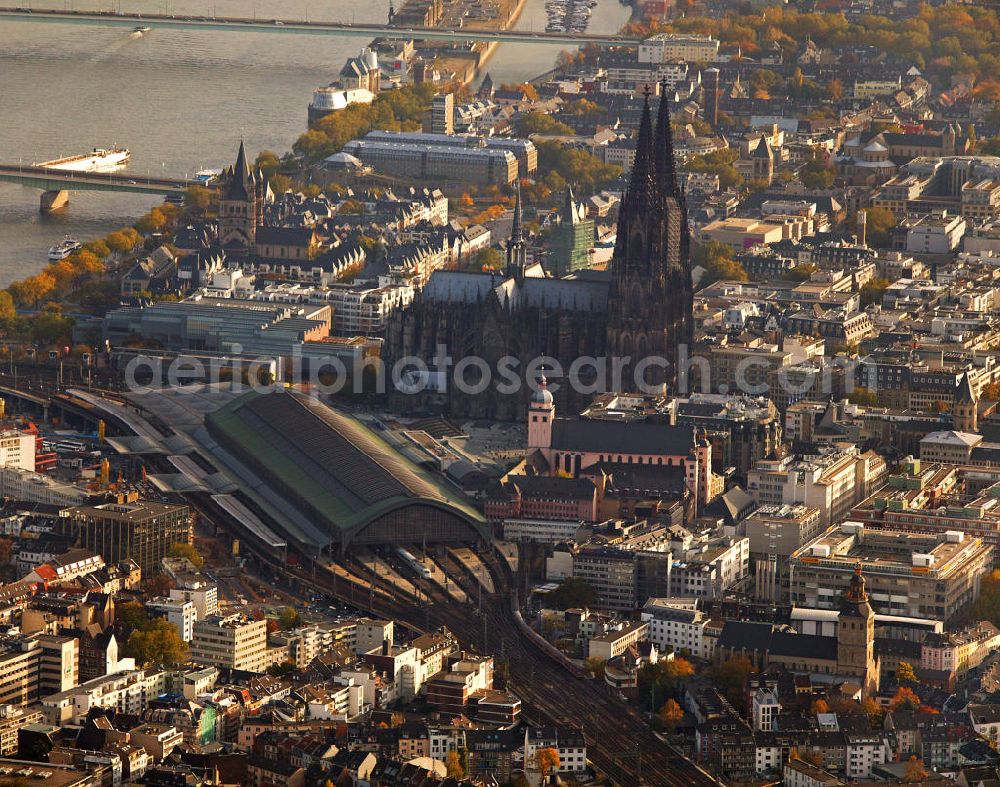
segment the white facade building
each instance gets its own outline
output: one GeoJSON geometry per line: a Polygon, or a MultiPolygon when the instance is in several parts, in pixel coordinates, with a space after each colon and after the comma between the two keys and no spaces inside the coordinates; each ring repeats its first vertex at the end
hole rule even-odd
{"type": "Polygon", "coordinates": [[[651,598],[646,601],[641,614],[641,620],[648,624],[648,639],[662,652],[688,652],[695,658],[710,661],[714,655],[714,639],[705,634],[710,619],[698,609],[673,603],[671,599],[651,598]]]}
{"type": "Polygon", "coordinates": [[[661,33],[650,37],[640,43],[638,50],[638,62],[643,63],[662,63],[674,61],[701,62],[712,62],[718,60],[720,42],[709,35],[661,33]]]}
{"type": "Polygon", "coordinates": [[[197,611],[193,602],[169,598],[157,598],[147,602],[145,606],[152,613],[165,618],[177,629],[180,636],[185,642],[191,642],[194,632],[194,626],[198,619],[197,611]]]}

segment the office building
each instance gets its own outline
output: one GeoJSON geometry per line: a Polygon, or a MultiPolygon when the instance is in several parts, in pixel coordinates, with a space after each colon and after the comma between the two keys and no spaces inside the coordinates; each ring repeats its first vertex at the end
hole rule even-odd
{"type": "Polygon", "coordinates": [[[72,507],[61,512],[59,528],[62,533],[75,537],[78,546],[101,555],[107,565],[133,559],[139,566],[144,576],[151,576],[159,571],[160,561],[167,556],[172,545],[176,543],[192,543],[192,522],[188,507],[145,501],[136,501],[122,504],[105,504],[72,507]]]}
{"type": "Polygon", "coordinates": [[[831,527],[795,552],[789,558],[791,603],[800,606],[827,609],[834,609],[858,565],[863,567],[873,607],[880,613],[919,618],[928,618],[948,621],[977,598],[981,579],[992,567],[993,548],[982,541],[956,530],[933,535],[883,529],[873,530],[858,522],[849,521],[831,527]]]}
{"type": "Polygon", "coordinates": [[[754,596],[759,600],[775,603],[788,602],[789,582],[788,557],[804,544],[816,537],[823,529],[820,511],[816,508],[800,504],[790,505],[763,505],[745,521],[746,534],[749,541],[750,559],[755,582],[754,596]]]}

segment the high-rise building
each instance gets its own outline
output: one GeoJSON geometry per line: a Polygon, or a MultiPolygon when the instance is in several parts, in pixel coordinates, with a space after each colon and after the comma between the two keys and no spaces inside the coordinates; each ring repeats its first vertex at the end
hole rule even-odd
{"type": "Polygon", "coordinates": [[[167,557],[171,546],[176,543],[190,543],[192,539],[192,522],[188,507],[144,501],[72,507],[61,512],[60,531],[75,538],[78,546],[102,555],[108,565],[131,559],[139,565],[145,577],[158,572],[162,558],[167,557]]]}
{"type": "Polygon", "coordinates": [[[454,133],[454,95],[449,92],[437,94],[432,100],[430,115],[430,133],[445,134],[450,135],[454,133]]]}

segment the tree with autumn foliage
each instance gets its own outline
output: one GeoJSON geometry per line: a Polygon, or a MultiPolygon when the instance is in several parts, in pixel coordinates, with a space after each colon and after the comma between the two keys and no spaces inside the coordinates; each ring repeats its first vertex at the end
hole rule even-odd
{"type": "Polygon", "coordinates": [[[905,710],[927,714],[935,714],[939,711],[929,706],[923,705],[918,695],[911,688],[904,686],[900,686],[890,702],[888,707],[890,711],[905,710]]]}
{"type": "Polygon", "coordinates": [[[465,771],[462,765],[460,756],[457,751],[449,751],[446,756],[445,764],[447,777],[453,779],[463,779],[465,776],[465,771]]]}
{"type": "Polygon", "coordinates": [[[868,718],[870,725],[873,729],[881,726],[884,715],[884,710],[873,698],[865,698],[861,704],[861,709],[868,718]]]}
{"type": "Polygon", "coordinates": [[[659,719],[664,725],[668,731],[672,733],[683,718],[684,714],[683,710],[677,701],[670,697],[661,707],[657,714],[659,719]]]}
{"type": "Polygon", "coordinates": [[[815,716],[819,714],[825,714],[830,712],[830,706],[825,700],[820,698],[813,701],[810,706],[809,713],[811,716],[815,716]]]}
{"type": "Polygon", "coordinates": [[[540,773],[542,780],[545,781],[550,773],[558,770],[560,763],[560,759],[557,750],[551,747],[539,748],[535,756],[537,767],[540,773]]]}
{"type": "Polygon", "coordinates": [[[918,759],[915,755],[911,755],[904,770],[904,776],[907,782],[920,782],[928,777],[929,773],[924,767],[922,760],[918,759]]]}
{"type": "Polygon", "coordinates": [[[717,665],[711,670],[711,677],[716,687],[735,707],[740,708],[744,703],[743,696],[744,688],[748,675],[754,671],[754,664],[744,656],[736,656],[717,665]]]}

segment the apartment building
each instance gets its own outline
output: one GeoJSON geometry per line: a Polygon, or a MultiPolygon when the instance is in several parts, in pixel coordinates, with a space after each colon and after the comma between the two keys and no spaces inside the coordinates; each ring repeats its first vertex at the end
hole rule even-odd
{"type": "Polygon", "coordinates": [[[921,644],[921,655],[920,666],[925,669],[948,672],[960,677],[978,666],[986,657],[1000,648],[1000,630],[988,621],[979,621],[954,632],[930,633],[921,644]]]}
{"type": "Polygon", "coordinates": [[[888,470],[885,460],[873,451],[861,452],[854,448],[848,450],[829,449],[820,454],[797,459],[791,456],[760,461],[748,475],[748,492],[761,505],[790,505],[801,504],[819,510],[821,524],[827,526],[846,517],[852,507],[875,491],[886,479],[888,470]]]}
{"type": "Polygon", "coordinates": [[[198,619],[202,620],[219,612],[218,592],[217,585],[198,575],[178,575],[176,579],[178,586],[169,590],[170,599],[183,602],[190,602],[194,605],[196,613],[198,619]]]}
{"type": "Polygon", "coordinates": [[[197,611],[193,602],[169,598],[155,598],[146,602],[145,607],[150,614],[167,619],[178,631],[179,636],[186,642],[192,642],[194,626],[198,618],[197,611]]]}
{"type": "Polygon", "coordinates": [[[648,639],[649,627],[648,623],[644,621],[629,621],[617,628],[589,640],[587,657],[609,661],[625,653],[630,647],[648,639]]]}
{"type": "Polygon", "coordinates": [[[662,33],[651,36],[640,43],[638,50],[638,63],[664,63],[672,61],[703,62],[712,62],[718,59],[720,42],[708,35],[669,33],[662,33]]]}
{"type": "Polygon", "coordinates": [[[649,598],[644,605],[641,614],[641,620],[648,625],[648,639],[662,652],[689,653],[692,657],[708,661],[714,657],[714,648],[715,638],[706,634],[710,622],[708,617],[700,610],[691,605],[683,605],[671,599],[665,598],[649,598]]]}
{"type": "Polygon", "coordinates": [[[266,621],[250,619],[238,614],[227,616],[214,615],[194,623],[189,656],[194,663],[250,672],[264,672],[272,662],[267,647],[266,621]]]}
{"type": "Polygon", "coordinates": [[[159,667],[118,673],[98,678],[42,698],[41,703],[48,720],[55,724],[80,724],[92,708],[110,708],[122,713],[140,715],[148,708],[148,702],[171,688],[171,674],[159,667]]]}

